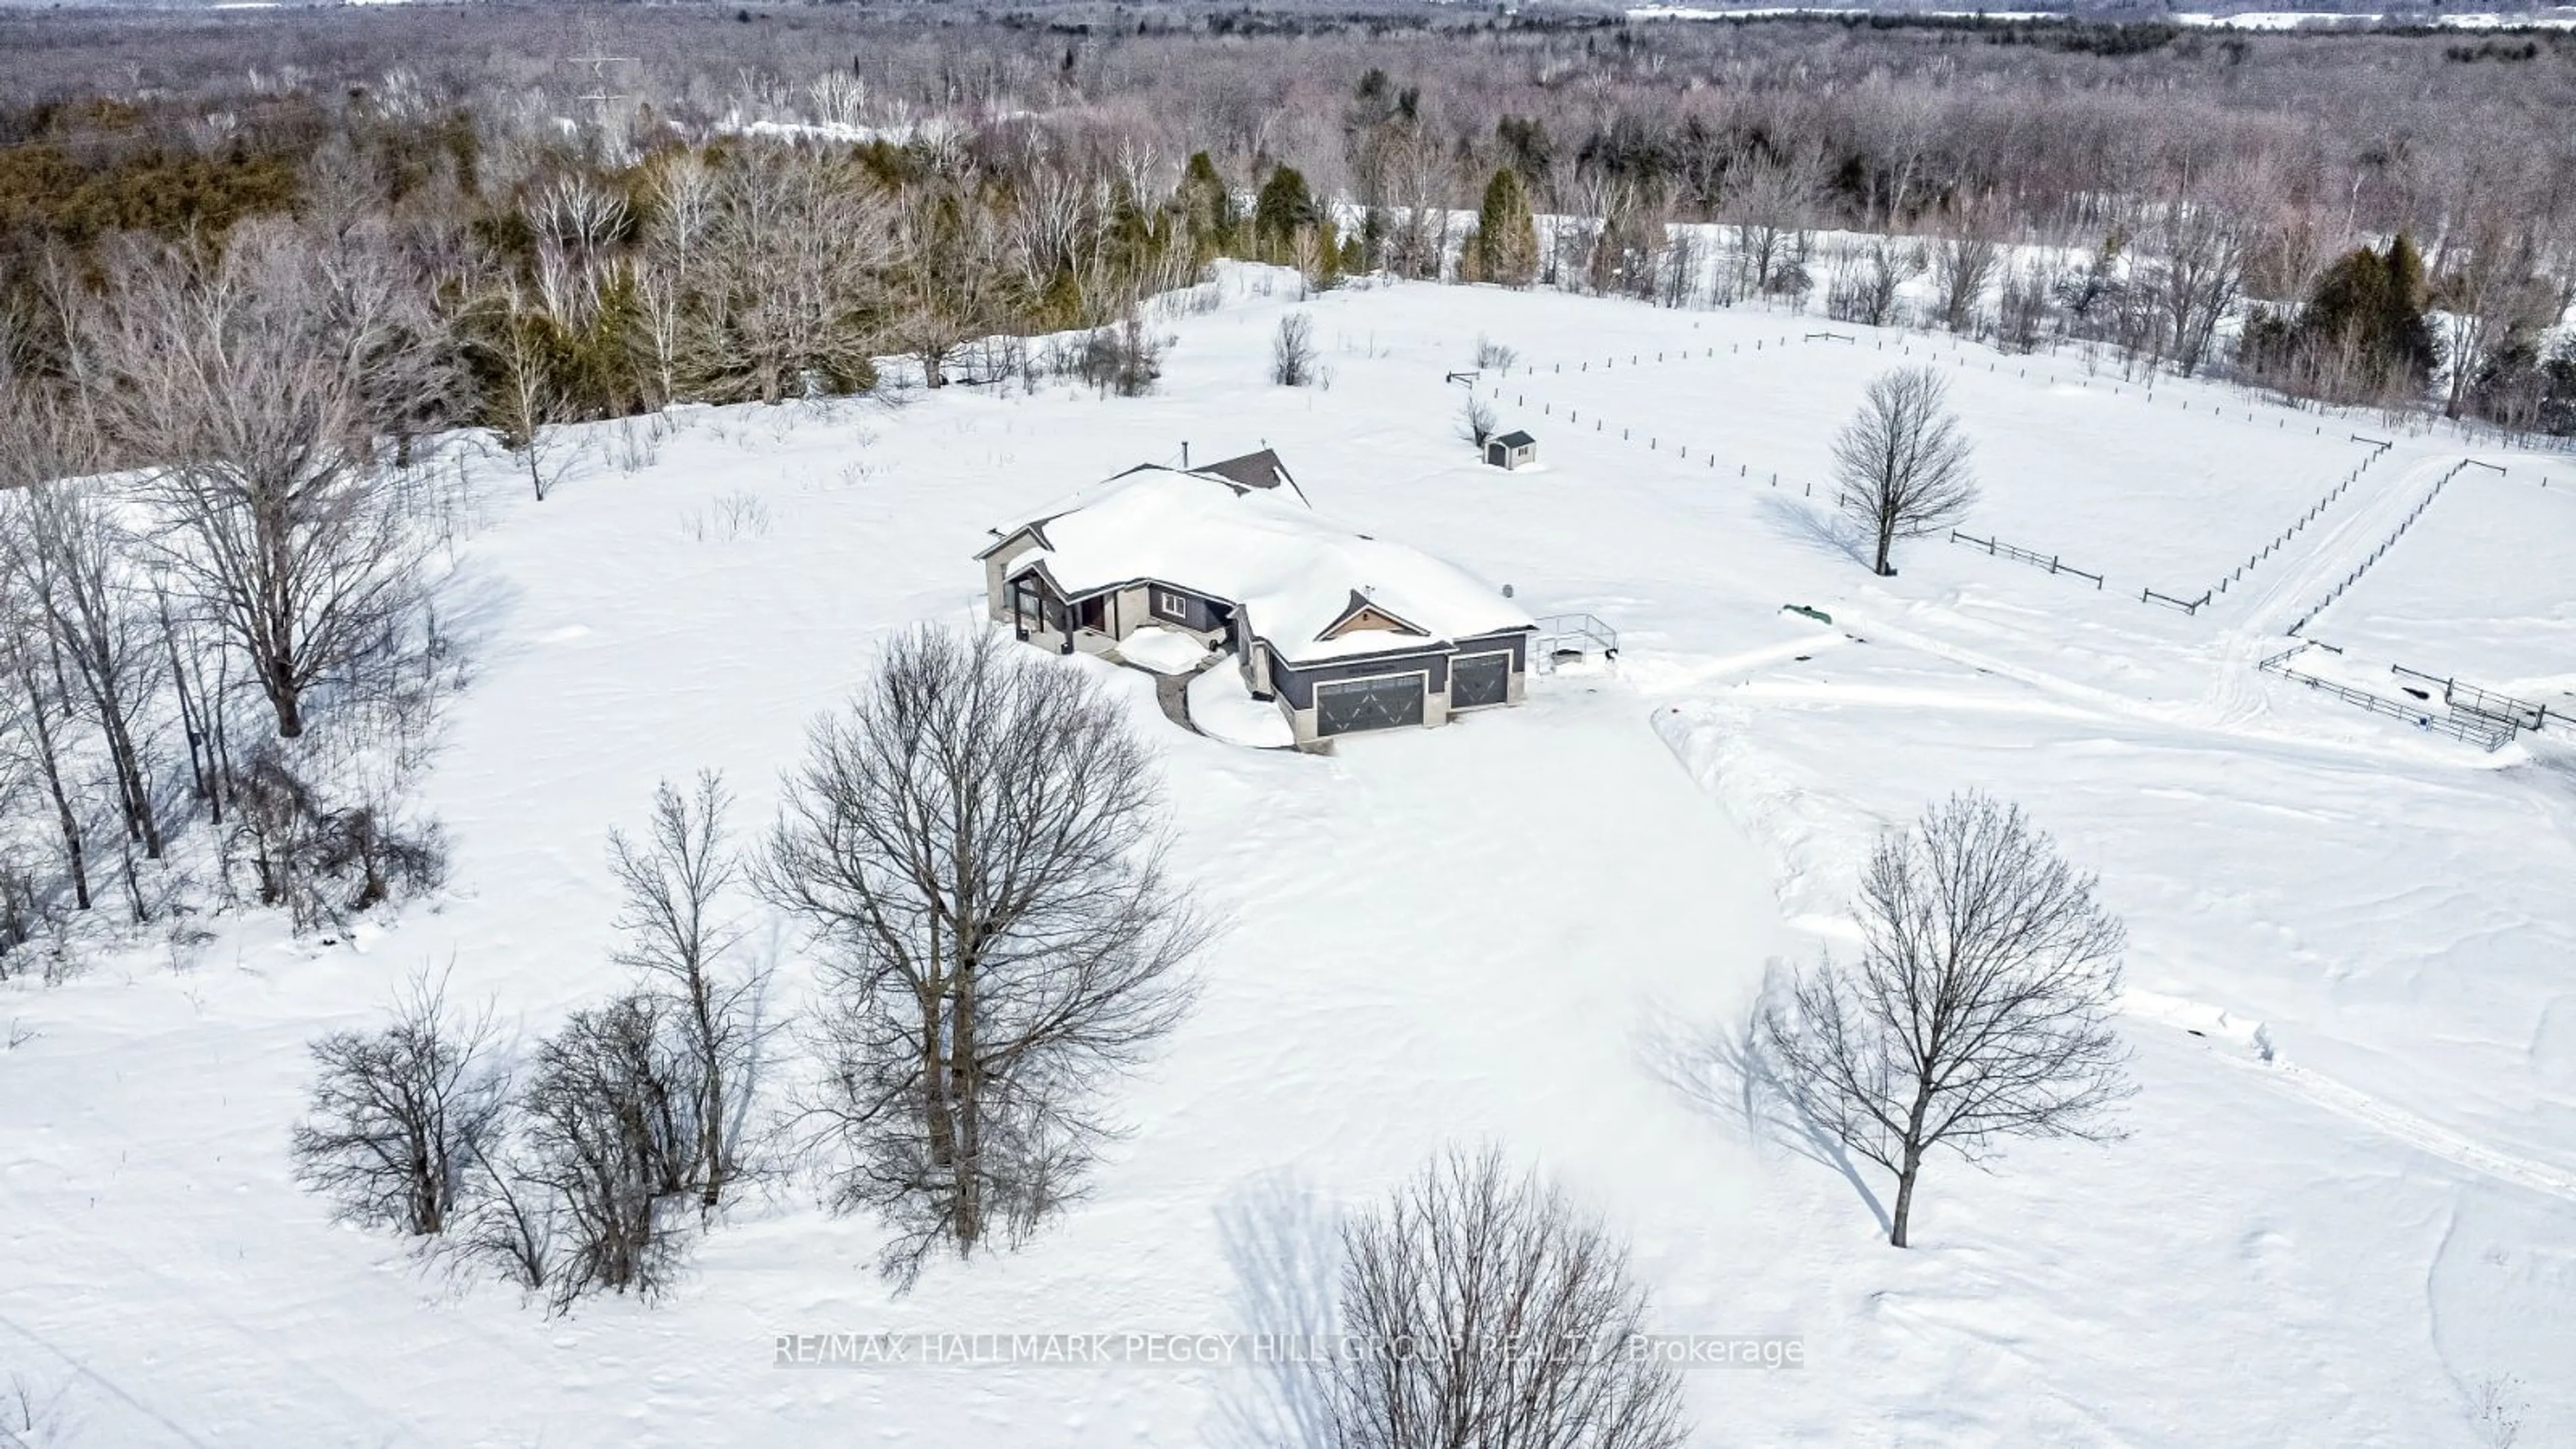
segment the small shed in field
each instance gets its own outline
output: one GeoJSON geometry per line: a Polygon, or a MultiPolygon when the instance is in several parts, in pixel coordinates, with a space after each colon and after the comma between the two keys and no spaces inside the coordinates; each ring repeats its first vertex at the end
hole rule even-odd
{"type": "Polygon", "coordinates": [[[1485,449],[1485,461],[1490,465],[1508,470],[1515,470],[1536,461],[1536,443],[1531,434],[1521,429],[1488,438],[1485,449]]]}

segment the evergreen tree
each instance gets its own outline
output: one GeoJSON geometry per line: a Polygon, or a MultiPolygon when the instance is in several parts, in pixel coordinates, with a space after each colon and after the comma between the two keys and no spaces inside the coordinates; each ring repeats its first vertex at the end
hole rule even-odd
{"type": "Polygon", "coordinates": [[[2440,362],[2440,348],[2425,315],[2429,297],[2423,261],[2411,238],[2401,232],[2383,251],[2364,245],[2340,257],[2321,274],[2294,320],[2266,313],[2248,321],[2241,352],[2249,369],[2285,390],[2342,401],[2392,400],[2420,394],[2440,362]]]}
{"type": "Polygon", "coordinates": [[[1556,158],[1554,143],[1543,122],[1537,119],[1506,115],[1497,123],[1496,134],[1508,165],[1522,181],[1543,186],[1556,158]]]}
{"type": "Polygon", "coordinates": [[[1262,260],[1285,264],[1293,261],[1297,232],[1323,219],[1302,174],[1292,167],[1280,166],[1271,175],[1257,196],[1253,221],[1255,251],[1262,260]]]}
{"type": "Polygon", "coordinates": [[[1496,170],[1485,191],[1475,239],[1476,264],[1482,279],[1512,286],[1526,286],[1537,271],[1538,239],[1531,205],[1518,173],[1508,165],[1496,170]]]}
{"type": "Polygon", "coordinates": [[[1201,266],[1238,248],[1241,219],[1237,214],[1233,194],[1206,151],[1195,152],[1189,159],[1180,185],[1180,200],[1194,257],[1201,266]]]}
{"type": "Polygon", "coordinates": [[[2363,246],[2339,259],[2319,278],[2301,322],[2302,329],[2319,340],[2349,344],[2360,356],[2419,384],[2428,379],[2438,359],[2433,337],[2424,317],[2427,289],[2422,259],[2410,238],[2401,232],[2382,253],[2363,246]]]}

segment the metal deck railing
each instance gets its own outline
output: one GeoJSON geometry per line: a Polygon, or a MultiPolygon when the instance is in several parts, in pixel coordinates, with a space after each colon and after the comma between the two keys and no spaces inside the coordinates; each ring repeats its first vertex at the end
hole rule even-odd
{"type": "Polygon", "coordinates": [[[1549,665],[1566,656],[1598,656],[1605,660],[1616,659],[1619,643],[1617,631],[1594,615],[1576,613],[1545,616],[1537,619],[1538,632],[1534,641],[1535,651],[1534,664],[1549,665]]]}

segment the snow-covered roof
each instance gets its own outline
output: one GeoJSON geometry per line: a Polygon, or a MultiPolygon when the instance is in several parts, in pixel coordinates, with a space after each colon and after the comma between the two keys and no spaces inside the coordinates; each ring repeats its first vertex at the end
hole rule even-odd
{"type": "Polygon", "coordinates": [[[1140,582],[1161,583],[1238,606],[1248,634],[1266,640],[1278,658],[1298,663],[1438,647],[1450,641],[1536,627],[1532,618],[1487,584],[1455,566],[1409,547],[1355,532],[1274,491],[1241,491],[1216,478],[1160,467],[1143,467],[1121,475],[1079,504],[1000,533],[1006,538],[1032,530],[1039,548],[1011,562],[1014,575],[1034,563],[1066,598],[1077,598],[1140,582]]]}

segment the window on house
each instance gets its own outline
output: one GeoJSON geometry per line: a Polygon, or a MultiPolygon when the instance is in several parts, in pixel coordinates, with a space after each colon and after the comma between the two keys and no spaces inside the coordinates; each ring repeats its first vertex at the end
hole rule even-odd
{"type": "Polygon", "coordinates": [[[1150,609],[1156,617],[1175,622],[1186,622],[1189,614],[1188,602],[1185,596],[1175,591],[1155,586],[1150,591],[1150,609]]]}

